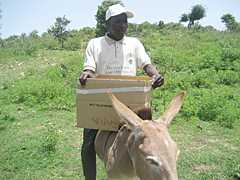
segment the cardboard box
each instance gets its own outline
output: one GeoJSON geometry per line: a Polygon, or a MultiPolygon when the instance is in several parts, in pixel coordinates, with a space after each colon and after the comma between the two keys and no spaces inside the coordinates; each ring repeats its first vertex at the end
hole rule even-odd
{"type": "Polygon", "coordinates": [[[105,76],[102,75],[95,78],[89,78],[87,81],[86,86],[82,87],[78,81],[76,93],[77,93],[77,127],[83,128],[87,128],[105,130],[117,130],[119,126],[119,117],[113,108],[108,94],[109,90],[123,103],[129,107],[133,110],[146,107],[150,107],[151,78],[144,76],[139,77],[119,76],[105,76]]]}

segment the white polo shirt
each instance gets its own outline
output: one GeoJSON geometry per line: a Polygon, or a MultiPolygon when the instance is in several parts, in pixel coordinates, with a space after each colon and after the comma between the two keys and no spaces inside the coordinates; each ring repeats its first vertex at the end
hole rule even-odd
{"type": "Polygon", "coordinates": [[[83,71],[87,69],[93,71],[97,74],[114,75],[123,75],[136,76],[137,68],[142,68],[146,65],[151,63],[150,59],[145,50],[142,44],[138,39],[124,36],[123,40],[117,41],[110,38],[106,34],[106,36],[101,37],[90,40],[87,47],[86,52],[83,71]]]}

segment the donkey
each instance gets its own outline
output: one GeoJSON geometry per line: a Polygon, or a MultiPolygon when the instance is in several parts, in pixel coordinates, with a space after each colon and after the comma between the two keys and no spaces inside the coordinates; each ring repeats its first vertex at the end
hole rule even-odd
{"type": "Polygon", "coordinates": [[[95,148],[96,152],[100,158],[105,164],[107,172],[108,180],[178,180],[176,164],[178,156],[180,152],[177,147],[177,145],[169,135],[168,128],[173,119],[179,111],[181,107],[186,93],[185,92],[181,92],[173,98],[169,106],[162,116],[157,121],[147,120],[143,120],[125,105],[118,100],[114,95],[110,94],[110,98],[113,106],[120,118],[120,122],[124,124],[117,132],[99,131],[95,140],[95,148]]]}

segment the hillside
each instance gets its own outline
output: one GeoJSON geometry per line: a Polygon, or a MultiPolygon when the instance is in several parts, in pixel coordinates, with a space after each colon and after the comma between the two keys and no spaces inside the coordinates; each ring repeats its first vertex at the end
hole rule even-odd
{"type": "MultiPolygon", "coordinates": [[[[152,60],[159,70],[164,74],[166,83],[163,87],[153,91],[152,102],[154,117],[158,117],[164,110],[172,97],[180,90],[187,90],[187,95],[183,108],[170,129],[173,137],[179,146],[181,153],[178,163],[178,172],[180,179],[188,180],[203,179],[232,179],[240,177],[240,89],[240,33],[219,32],[210,27],[196,27],[188,29],[178,24],[169,23],[161,27],[147,23],[139,25],[130,25],[129,35],[138,37],[142,41],[152,60]]],[[[41,36],[31,35],[13,36],[5,39],[0,51],[0,179],[79,179],[83,177],[81,168],[80,153],[82,130],[75,127],[75,91],[76,81],[81,71],[84,55],[84,50],[89,39],[94,37],[94,29],[84,28],[85,29],[71,31],[71,36],[65,43],[65,49],[59,48],[58,42],[46,33],[41,36]]],[[[103,165],[98,159],[98,179],[102,180],[106,178],[103,165]]],[[[144,74],[140,70],[139,75],[144,74]]]]}

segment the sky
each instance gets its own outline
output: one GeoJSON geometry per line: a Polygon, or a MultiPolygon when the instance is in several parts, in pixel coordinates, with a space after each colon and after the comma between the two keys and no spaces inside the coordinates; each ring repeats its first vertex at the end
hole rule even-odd
{"type": "MultiPolygon", "coordinates": [[[[56,17],[63,17],[65,14],[67,19],[72,20],[68,27],[70,29],[79,29],[83,27],[94,27],[96,24],[95,15],[99,4],[101,4],[102,0],[0,0],[0,8],[2,12],[2,18],[0,19],[1,29],[0,28],[1,37],[6,38],[12,35],[19,35],[22,33],[29,33],[36,29],[40,34],[47,31],[50,26],[54,24],[56,17]]],[[[220,18],[223,14],[230,13],[235,17],[238,22],[240,22],[240,0],[169,0],[165,1],[161,0],[144,0],[140,1],[134,0],[122,0],[122,1],[126,7],[135,12],[135,17],[129,20],[129,22],[136,23],[141,23],[145,21],[156,23],[162,20],[166,23],[173,22],[178,22],[183,13],[189,13],[192,7],[197,4],[200,4],[204,6],[206,10],[206,17],[199,21],[202,26],[211,25],[220,30],[224,30],[225,27],[220,18]]]]}

